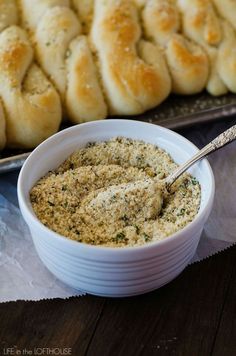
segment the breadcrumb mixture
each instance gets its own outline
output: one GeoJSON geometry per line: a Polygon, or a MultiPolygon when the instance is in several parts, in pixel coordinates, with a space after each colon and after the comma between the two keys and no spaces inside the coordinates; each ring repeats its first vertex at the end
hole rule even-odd
{"type": "Polygon", "coordinates": [[[91,143],[71,155],[62,165],[39,180],[30,193],[31,202],[36,215],[43,224],[58,233],[71,239],[88,244],[115,247],[142,245],[152,241],[161,240],[181,229],[193,220],[199,209],[201,194],[200,186],[197,180],[189,174],[182,175],[173,185],[170,193],[160,194],[159,186],[164,178],[170,174],[177,166],[169,155],[163,150],[154,145],[145,143],[141,141],[118,137],[105,142],[91,143]]]}

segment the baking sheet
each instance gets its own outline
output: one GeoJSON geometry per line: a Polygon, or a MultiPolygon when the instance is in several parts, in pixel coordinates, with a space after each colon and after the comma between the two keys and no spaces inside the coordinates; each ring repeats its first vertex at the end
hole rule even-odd
{"type": "MultiPolygon", "coordinates": [[[[134,119],[161,125],[167,128],[175,130],[181,129],[192,126],[205,123],[213,122],[220,120],[231,118],[236,114],[236,94],[229,94],[219,97],[213,97],[204,91],[203,93],[189,97],[183,96],[172,95],[159,106],[140,115],[128,117],[124,118],[134,119]]],[[[17,169],[21,167],[28,156],[30,152],[26,152],[17,150],[5,150],[0,153],[0,173],[2,173],[17,169]]]]}

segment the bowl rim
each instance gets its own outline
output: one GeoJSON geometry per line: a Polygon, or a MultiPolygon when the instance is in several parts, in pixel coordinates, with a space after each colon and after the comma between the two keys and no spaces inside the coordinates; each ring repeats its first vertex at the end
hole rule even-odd
{"type": "Polygon", "coordinates": [[[156,247],[165,245],[179,239],[179,238],[183,233],[187,233],[191,230],[194,229],[203,218],[207,210],[211,208],[214,200],[215,190],[215,178],[211,166],[206,158],[202,159],[207,169],[210,177],[209,184],[211,189],[208,200],[202,211],[197,213],[193,220],[181,229],[161,240],[152,241],[142,245],[122,247],[113,247],[96,245],[92,245],[70,239],[52,230],[44,225],[29,208],[31,205],[30,199],[23,194],[24,177],[27,173],[28,166],[33,159],[35,154],[51,141],[66,134],[71,131],[78,130],[82,127],[87,126],[106,125],[106,123],[113,124],[111,123],[122,124],[132,123],[138,125],[150,125],[164,132],[168,132],[182,140],[197,151],[199,151],[198,147],[186,138],[178,133],[174,131],[156,124],[136,120],[124,119],[108,119],[110,120],[93,121],[84,123],[70,127],[56,133],[48,138],[36,147],[27,158],[20,171],[17,184],[17,194],[21,212],[27,224],[29,223],[28,219],[35,225],[33,226],[43,231],[47,237],[56,241],[59,241],[77,249],[104,252],[112,252],[118,254],[124,254],[137,251],[152,249],[156,247]],[[22,206],[24,210],[24,214],[22,211],[22,206]]]}

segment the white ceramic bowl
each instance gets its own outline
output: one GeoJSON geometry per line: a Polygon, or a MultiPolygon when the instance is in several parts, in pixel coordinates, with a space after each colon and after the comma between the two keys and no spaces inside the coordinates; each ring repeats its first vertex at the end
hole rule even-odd
{"type": "Polygon", "coordinates": [[[188,225],[180,231],[159,242],[154,242],[140,247],[114,248],[92,246],[70,240],[52,231],[43,225],[36,217],[32,209],[29,197],[29,192],[38,179],[50,170],[59,166],[72,152],[92,141],[101,141],[118,136],[128,137],[134,139],[140,139],[159,146],[167,151],[177,163],[181,164],[199,150],[191,142],[174,132],[156,125],[130,120],[107,120],[87,123],[75,126],[60,132],[46,140],[32,152],[22,167],[18,182],[18,196],[21,212],[31,232],[35,247],[42,261],[52,273],[65,283],[77,289],[93,294],[102,296],[119,297],[141,294],[158,288],[174,279],[188,264],[195,252],[204,226],[212,207],[215,187],[213,174],[208,162],[204,160],[192,167],[190,171],[199,181],[201,185],[202,194],[200,210],[193,222],[188,225]]]}

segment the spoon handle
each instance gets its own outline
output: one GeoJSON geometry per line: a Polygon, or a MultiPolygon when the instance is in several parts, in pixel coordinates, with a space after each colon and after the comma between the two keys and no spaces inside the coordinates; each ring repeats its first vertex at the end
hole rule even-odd
{"type": "Polygon", "coordinates": [[[212,141],[204,147],[185,163],[177,168],[176,170],[167,177],[165,181],[166,187],[167,189],[177,180],[179,176],[183,173],[195,163],[208,155],[213,152],[231,142],[236,139],[236,125],[235,125],[230,128],[222,133],[218,136],[212,141]]]}

